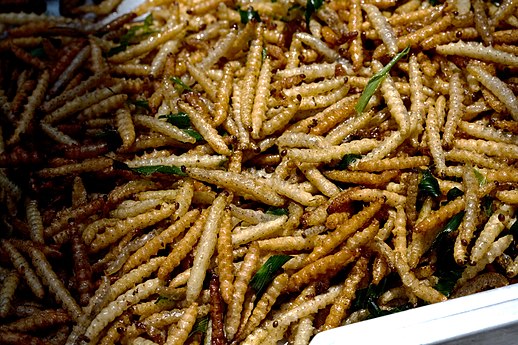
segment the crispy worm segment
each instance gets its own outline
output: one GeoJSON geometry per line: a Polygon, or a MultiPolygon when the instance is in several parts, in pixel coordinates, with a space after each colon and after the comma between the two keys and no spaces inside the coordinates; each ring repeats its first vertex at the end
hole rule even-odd
{"type": "Polygon", "coordinates": [[[229,113],[230,107],[229,107],[233,84],[234,78],[234,65],[229,62],[224,65],[223,71],[223,75],[218,85],[217,92],[217,98],[215,103],[215,107],[213,119],[213,123],[215,127],[220,125],[225,122],[229,113]]]}
{"type": "Polygon", "coordinates": [[[233,226],[231,214],[229,210],[225,210],[221,221],[218,238],[217,249],[218,256],[217,258],[218,262],[217,269],[219,276],[221,296],[226,304],[229,305],[233,298],[234,287],[233,283],[234,279],[234,269],[233,265],[234,257],[233,258],[232,231],[233,226]]]}
{"type": "Polygon", "coordinates": [[[210,296],[210,308],[211,328],[211,332],[210,336],[211,340],[211,344],[218,345],[226,345],[226,340],[224,330],[224,322],[223,318],[224,314],[224,306],[222,296],[220,292],[220,285],[218,276],[216,274],[212,274],[210,280],[209,286],[210,296]]]}
{"type": "Polygon", "coordinates": [[[256,243],[252,243],[236,276],[234,284],[234,298],[228,306],[225,322],[225,326],[226,336],[228,340],[232,340],[238,331],[244,299],[250,280],[258,267],[260,251],[258,246],[256,243]]]}
{"type": "Polygon", "coordinates": [[[333,170],[323,172],[325,176],[332,180],[348,183],[361,184],[369,187],[378,188],[382,188],[386,186],[388,182],[397,177],[400,173],[396,170],[387,170],[383,171],[379,174],[372,173],[360,171],[333,170]]]}
{"type": "Polygon", "coordinates": [[[117,297],[115,301],[109,303],[92,321],[86,330],[85,337],[91,341],[97,340],[102,330],[112,321],[123,313],[126,309],[144,299],[157,292],[157,290],[164,284],[159,278],[155,278],[146,281],[129,290],[125,293],[117,297]]]}
{"type": "Polygon", "coordinates": [[[256,304],[252,312],[252,314],[245,324],[236,335],[235,339],[239,341],[244,339],[255,330],[265,318],[272,308],[280,294],[283,292],[287,285],[289,280],[288,274],[282,273],[276,277],[264,292],[264,293],[256,304]]]}
{"type": "Polygon", "coordinates": [[[145,263],[135,268],[128,272],[123,275],[118,279],[110,286],[109,291],[104,299],[106,302],[110,302],[116,299],[120,295],[137,284],[139,284],[146,278],[159,269],[160,265],[165,261],[165,257],[154,257],[149,260],[145,263]]]}
{"type": "Polygon", "coordinates": [[[260,133],[263,123],[267,119],[265,114],[268,106],[267,103],[267,97],[269,97],[272,74],[272,70],[270,58],[266,57],[263,61],[259,74],[257,84],[257,88],[255,96],[251,113],[251,123],[252,129],[251,134],[252,138],[256,139],[260,138],[260,133]]]}
{"type": "Polygon", "coordinates": [[[494,48],[490,46],[486,48],[482,43],[472,42],[466,42],[461,41],[444,45],[440,45],[436,47],[436,51],[440,54],[447,55],[456,55],[478,59],[485,61],[498,63],[514,67],[518,67],[518,56],[494,48]]]}
{"type": "Polygon", "coordinates": [[[466,133],[472,136],[483,139],[506,143],[511,144],[518,144],[518,137],[508,132],[497,129],[490,127],[485,126],[480,123],[476,123],[461,121],[459,124],[459,128],[466,133]]]}
{"type": "Polygon", "coordinates": [[[91,251],[96,252],[114,243],[132,230],[145,228],[171,216],[176,209],[176,205],[170,204],[162,204],[160,209],[147,212],[134,217],[130,217],[122,221],[117,222],[115,226],[107,228],[105,230],[102,234],[98,234],[91,244],[91,251]]]}
{"type": "Polygon", "coordinates": [[[165,247],[169,243],[170,243],[193,222],[199,216],[200,212],[196,209],[188,212],[182,217],[148,242],[134,253],[133,253],[123,266],[122,271],[127,272],[145,262],[152,256],[157,254],[159,250],[165,247]]]}
{"type": "Polygon", "coordinates": [[[347,154],[363,154],[379,146],[379,141],[374,139],[366,138],[345,143],[338,146],[334,146],[320,149],[287,149],[287,157],[299,162],[314,163],[326,163],[343,158],[347,154]]]}
{"type": "Polygon", "coordinates": [[[36,331],[40,329],[44,329],[50,327],[61,324],[66,323],[70,320],[70,316],[62,310],[55,310],[49,309],[47,310],[43,310],[36,312],[31,315],[6,324],[1,327],[5,329],[14,332],[27,332],[36,331]]]}
{"type": "Polygon", "coordinates": [[[216,102],[216,94],[215,87],[211,79],[207,76],[205,72],[199,69],[187,61],[186,64],[189,73],[196,81],[201,87],[211,101],[216,102]]]}
{"type": "MultiPolygon", "coordinates": [[[[349,12],[350,10],[348,27],[349,31],[353,31],[360,32],[362,23],[361,1],[357,0],[354,0],[350,2],[350,5],[349,12]]],[[[362,39],[360,35],[357,35],[351,43],[349,50],[354,69],[357,70],[361,68],[363,64],[363,50],[362,39]]]]}
{"type": "Polygon", "coordinates": [[[492,92],[507,108],[515,121],[518,121],[518,100],[514,94],[505,83],[495,76],[493,76],[486,71],[480,66],[473,64],[469,64],[467,67],[467,71],[472,74],[475,78],[492,92]]]}
{"type": "Polygon", "coordinates": [[[175,25],[169,24],[165,27],[163,31],[156,34],[152,35],[146,39],[137,44],[132,46],[125,50],[115,55],[111,56],[108,60],[113,63],[123,63],[148,52],[154,49],[167,41],[177,37],[186,27],[186,23],[181,23],[175,25]]]}
{"type": "Polygon", "coordinates": [[[179,345],[184,344],[188,337],[191,330],[195,323],[198,312],[198,304],[194,301],[185,311],[181,318],[176,325],[171,325],[168,330],[168,335],[165,344],[168,345],[179,345]]]}
{"type": "Polygon", "coordinates": [[[503,254],[504,251],[508,248],[511,243],[513,239],[513,235],[506,235],[493,242],[483,257],[473,266],[469,266],[463,271],[462,275],[456,283],[456,287],[464,285],[465,282],[473,278],[480,272],[489,264],[493,262],[496,258],[503,254]]]}
{"type": "Polygon", "coordinates": [[[461,119],[464,108],[463,102],[464,98],[464,90],[461,82],[460,71],[453,74],[450,80],[449,87],[450,98],[449,103],[449,109],[444,127],[443,141],[446,146],[451,146],[458,125],[461,119]]]}
{"type": "Polygon", "coordinates": [[[288,216],[282,215],[273,220],[265,222],[239,229],[235,229],[234,233],[232,235],[232,242],[233,246],[238,246],[267,237],[274,235],[280,231],[288,219],[288,216]]]}
{"type": "Polygon", "coordinates": [[[204,118],[200,112],[194,107],[184,102],[180,102],[179,107],[188,114],[193,125],[198,131],[214,150],[219,154],[229,156],[231,152],[224,140],[219,134],[215,128],[208,122],[204,118]]]}
{"type": "Polygon", "coordinates": [[[514,212],[514,208],[508,205],[502,204],[491,216],[485,225],[479,236],[476,240],[471,252],[470,261],[470,265],[475,265],[489,249],[499,235],[505,228],[504,222],[512,216],[514,212]]]}
{"type": "Polygon", "coordinates": [[[395,258],[394,265],[396,269],[402,280],[403,284],[411,290],[416,296],[429,303],[435,303],[445,301],[447,298],[443,294],[431,287],[418,280],[415,275],[410,269],[407,262],[405,257],[401,253],[395,252],[395,258]]]}
{"type": "Polygon", "coordinates": [[[464,169],[463,179],[463,183],[465,194],[465,213],[461,224],[459,228],[459,232],[454,245],[454,258],[459,265],[463,265],[465,263],[467,254],[467,248],[471,241],[476,230],[480,211],[480,200],[478,196],[479,190],[479,183],[475,174],[474,168],[467,164],[464,169]]]}
{"type": "Polygon", "coordinates": [[[334,286],[330,288],[325,293],[318,295],[313,298],[301,303],[293,308],[277,316],[274,321],[266,323],[266,329],[270,332],[274,332],[274,328],[282,328],[302,318],[313,314],[335,301],[342,291],[343,287],[341,286],[334,286]]]}
{"type": "Polygon", "coordinates": [[[186,143],[195,143],[196,139],[181,130],[177,127],[159,119],[144,115],[136,115],[133,120],[136,124],[147,127],[155,131],[178,141],[186,143]]]}
{"type": "Polygon", "coordinates": [[[378,201],[372,202],[358,213],[352,216],[348,222],[340,226],[332,232],[325,236],[320,245],[314,248],[310,255],[309,255],[305,261],[308,264],[314,262],[325,255],[329,253],[341,243],[365,224],[381,209],[382,203],[378,201]]]}
{"type": "MultiPolygon", "coordinates": [[[[409,124],[410,120],[408,112],[399,93],[396,88],[394,81],[388,73],[386,77],[383,81],[380,89],[384,98],[386,102],[391,115],[397,123],[402,136],[405,137],[409,136],[410,129],[409,124]]],[[[379,70],[383,67],[377,62],[374,67],[379,70]]]]}
{"type": "MultiPolygon", "coordinates": [[[[99,102],[115,94],[122,92],[123,88],[122,82],[109,87],[99,88],[78,97],[74,97],[70,94],[70,102],[64,101],[62,107],[56,106],[57,109],[45,116],[42,121],[50,125],[62,120],[99,102]]],[[[92,81],[98,81],[96,78],[92,81]]]]}
{"type": "Polygon", "coordinates": [[[188,168],[187,172],[192,178],[220,186],[246,198],[249,198],[260,201],[266,204],[274,206],[281,206],[284,204],[285,200],[271,188],[258,179],[241,175],[241,174],[216,170],[208,170],[196,168],[188,168]]]}
{"type": "Polygon", "coordinates": [[[397,55],[398,49],[396,38],[396,34],[390,24],[380,11],[375,5],[369,4],[362,4],[361,7],[365,11],[370,22],[376,30],[379,36],[387,48],[388,54],[391,57],[397,55]]]}
{"type": "Polygon", "coordinates": [[[426,96],[424,92],[423,80],[424,80],[422,68],[416,55],[412,54],[409,59],[409,80],[411,104],[410,108],[411,114],[414,120],[414,132],[411,139],[413,146],[418,146],[419,137],[424,130],[423,126],[425,121],[426,114],[425,113],[426,109],[425,104],[426,96]]]}
{"type": "Polygon", "coordinates": [[[194,260],[192,265],[191,274],[187,283],[187,294],[186,298],[188,302],[196,301],[202,289],[203,281],[212,256],[215,250],[219,226],[224,210],[228,203],[228,193],[224,192],[215,199],[209,210],[206,221],[203,226],[203,231],[201,234],[195,253],[194,260]]]}
{"type": "Polygon", "coordinates": [[[15,293],[20,281],[20,277],[16,270],[12,270],[5,273],[4,278],[0,291],[0,317],[5,318],[9,313],[11,309],[12,303],[15,293]]]}
{"type": "Polygon", "coordinates": [[[445,154],[443,150],[441,141],[438,114],[435,107],[433,105],[429,105],[428,114],[426,118],[426,132],[428,144],[433,160],[437,170],[440,174],[444,173],[446,167],[445,158],[445,154]]]}
{"type": "Polygon", "coordinates": [[[413,268],[416,267],[422,255],[425,253],[440,230],[440,226],[456,214],[462,211],[465,207],[465,197],[459,197],[438,209],[434,211],[430,210],[429,214],[425,217],[423,210],[424,206],[421,211],[423,217],[418,217],[412,233],[412,240],[409,244],[407,251],[408,258],[407,261],[409,266],[413,268]]]}
{"type": "Polygon", "coordinates": [[[168,276],[180,263],[189,253],[200,238],[209,213],[204,210],[181,240],[175,243],[166,259],[162,263],[158,271],[158,277],[165,281],[168,276]]]}
{"type": "Polygon", "coordinates": [[[122,141],[122,145],[121,150],[125,150],[129,149],[134,142],[136,137],[136,135],[133,120],[130,111],[127,107],[121,107],[116,111],[115,115],[117,130],[120,136],[122,141]]]}
{"type": "Polygon", "coordinates": [[[44,100],[46,89],[48,88],[49,80],[49,75],[48,71],[44,71],[40,77],[36,86],[32,94],[28,97],[27,102],[21,115],[13,134],[9,139],[6,144],[9,145],[13,145],[19,142],[21,135],[25,134],[28,128],[30,123],[34,118],[36,110],[44,100]]]}
{"type": "Polygon", "coordinates": [[[25,204],[26,208],[26,214],[28,225],[29,223],[31,240],[37,243],[44,244],[44,228],[43,223],[39,209],[37,200],[28,199],[25,204]]]}
{"type": "Polygon", "coordinates": [[[286,107],[281,108],[280,112],[271,118],[263,122],[261,128],[259,137],[263,138],[285,128],[288,123],[292,120],[298,110],[300,105],[300,101],[297,97],[293,99],[289,99],[286,107]]]}
{"type": "Polygon", "coordinates": [[[502,191],[497,191],[495,195],[499,200],[507,204],[518,204],[518,190],[500,190],[502,191]]]}
{"type": "Polygon", "coordinates": [[[62,282],[53,270],[50,264],[43,253],[39,249],[29,246],[25,249],[31,258],[37,273],[42,279],[43,283],[48,286],[50,291],[54,294],[56,299],[61,303],[74,320],[78,321],[83,312],[77,303],[66,288],[62,282]]]}
{"type": "Polygon", "coordinates": [[[344,248],[333,254],[325,256],[306,265],[300,265],[303,267],[291,276],[287,288],[290,291],[298,291],[304,286],[319,279],[320,278],[335,274],[345,266],[355,260],[359,254],[358,251],[352,251],[346,248],[344,248]]]}
{"type": "Polygon", "coordinates": [[[118,109],[124,105],[128,98],[128,95],[124,94],[117,94],[109,97],[83,110],[76,116],[79,121],[86,121],[101,117],[106,114],[110,113],[115,110],[118,109]]]}
{"type": "Polygon", "coordinates": [[[402,256],[406,257],[407,253],[407,216],[404,209],[402,205],[396,205],[396,215],[394,227],[393,232],[394,237],[393,240],[394,250],[402,255],[402,256]]]}
{"type": "Polygon", "coordinates": [[[246,66],[246,73],[243,82],[243,90],[241,95],[240,110],[240,115],[241,121],[245,129],[250,132],[252,128],[252,116],[251,116],[256,88],[262,63],[263,35],[263,24],[256,24],[255,37],[252,41],[250,47],[247,57],[246,66]]]}
{"type": "Polygon", "coordinates": [[[289,131],[302,131],[304,132],[309,131],[310,134],[322,135],[326,133],[346,119],[356,113],[355,112],[354,107],[358,99],[359,95],[351,95],[343,98],[311,117],[300,121],[289,128],[289,131]]]}
{"type": "Polygon", "coordinates": [[[3,239],[0,244],[2,249],[7,253],[13,265],[20,275],[23,276],[27,284],[37,298],[41,299],[44,297],[45,293],[43,286],[38,277],[34,271],[26,260],[23,256],[10,241],[3,239]]]}
{"type": "Polygon", "coordinates": [[[410,157],[404,157],[386,158],[379,160],[361,160],[356,163],[351,164],[350,169],[355,170],[373,172],[377,172],[387,170],[393,170],[406,169],[417,168],[423,166],[428,166],[430,162],[430,157],[426,156],[414,156],[410,157]]]}
{"type": "Polygon", "coordinates": [[[62,165],[63,166],[45,168],[41,169],[38,173],[41,177],[48,177],[48,178],[67,175],[70,174],[77,174],[81,173],[99,171],[111,167],[113,164],[113,160],[109,158],[105,157],[100,157],[98,158],[94,158],[86,159],[79,163],[74,163],[62,165]]]}
{"type": "Polygon", "coordinates": [[[326,330],[340,326],[345,315],[355,297],[355,294],[359,284],[368,272],[368,264],[369,258],[365,256],[361,256],[356,262],[352,268],[345,281],[343,289],[337,299],[332,305],[329,313],[321,330],[326,330]]]}
{"type": "Polygon", "coordinates": [[[301,164],[299,167],[309,181],[321,191],[325,196],[332,197],[340,192],[340,189],[333,183],[325,178],[323,174],[318,169],[316,165],[305,164],[301,164]]]}

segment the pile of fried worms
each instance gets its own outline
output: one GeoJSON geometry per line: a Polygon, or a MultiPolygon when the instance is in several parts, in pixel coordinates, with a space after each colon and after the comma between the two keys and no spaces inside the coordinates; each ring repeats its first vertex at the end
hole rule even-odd
{"type": "Polygon", "coordinates": [[[147,0],[128,13],[113,17],[120,0],[108,0],[68,7],[65,16],[19,12],[0,13],[0,342],[4,344],[308,344],[315,334],[340,326],[512,284],[518,274],[518,188],[518,0],[465,0],[147,0]]]}

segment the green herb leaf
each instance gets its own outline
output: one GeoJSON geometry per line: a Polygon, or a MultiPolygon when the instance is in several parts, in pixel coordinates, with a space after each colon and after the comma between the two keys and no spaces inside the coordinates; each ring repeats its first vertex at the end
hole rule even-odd
{"type": "Polygon", "coordinates": [[[515,238],[517,238],[518,236],[518,221],[517,219],[509,229],[509,233],[515,238]]]}
{"type": "Polygon", "coordinates": [[[456,269],[458,270],[453,270],[445,272],[438,276],[440,281],[433,287],[438,291],[445,295],[447,297],[449,297],[453,291],[457,281],[461,277],[462,273],[462,269],[456,269]]]}
{"type": "Polygon", "coordinates": [[[170,300],[165,296],[160,296],[155,300],[154,304],[157,304],[162,303],[170,300]]]}
{"type": "Polygon", "coordinates": [[[180,78],[176,77],[171,77],[170,80],[175,83],[178,87],[178,90],[181,94],[184,90],[191,91],[192,91],[192,88],[185,84],[180,78]]]}
{"type": "Polygon", "coordinates": [[[187,129],[183,129],[184,132],[190,136],[196,139],[196,141],[199,141],[204,140],[202,135],[198,132],[195,130],[191,128],[187,129]]]}
{"type": "Polygon", "coordinates": [[[176,126],[184,131],[185,133],[194,138],[198,141],[204,140],[200,133],[191,127],[191,123],[188,114],[184,112],[178,112],[180,113],[164,115],[160,115],[159,118],[165,118],[167,122],[171,124],[176,126]]]}
{"type": "Polygon", "coordinates": [[[371,284],[365,288],[361,289],[356,292],[356,297],[353,302],[351,306],[351,310],[367,309],[371,303],[375,302],[377,299],[385,289],[387,279],[385,278],[377,285],[371,284]]]}
{"type": "Polygon", "coordinates": [[[176,166],[154,165],[156,166],[147,166],[132,168],[128,168],[131,170],[141,174],[148,175],[155,173],[161,173],[177,175],[182,176],[187,176],[187,174],[183,172],[181,168],[176,166]]]}
{"type": "Polygon", "coordinates": [[[189,332],[189,337],[197,333],[199,333],[203,334],[207,332],[208,325],[210,318],[209,314],[204,316],[196,319],[195,323],[190,333],[189,332]]]}
{"type": "Polygon", "coordinates": [[[150,30],[149,29],[153,23],[153,17],[151,13],[144,19],[144,28],[145,26],[146,30],[150,30]]]}
{"type": "Polygon", "coordinates": [[[288,210],[285,208],[280,208],[270,207],[266,212],[266,214],[270,214],[280,216],[284,215],[288,215],[288,210]]]}
{"type": "Polygon", "coordinates": [[[452,201],[458,197],[464,195],[464,192],[458,188],[456,187],[452,187],[448,192],[446,196],[447,199],[441,202],[441,206],[445,205],[451,201],[452,201]]]}
{"type": "Polygon", "coordinates": [[[264,61],[268,56],[268,52],[266,47],[265,46],[262,50],[262,61],[264,61]]]}
{"type": "Polygon", "coordinates": [[[493,209],[493,200],[490,196],[486,196],[481,199],[481,203],[482,209],[486,216],[489,217],[493,214],[494,210],[493,209]]]}
{"type": "Polygon", "coordinates": [[[341,161],[337,164],[336,168],[342,170],[344,170],[348,168],[350,164],[351,164],[362,157],[361,155],[357,154],[347,154],[342,157],[341,161]]]}
{"type": "Polygon", "coordinates": [[[258,12],[254,10],[255,9],[251,6],[246,9],[248,10],[242,10],[238,8],[238,12],[240,16],[241,22],[243,24],[247,24],[248,22],[253,20],[257,22],[261,22],[261,20],[258,12]]]}
{"type": "Polygon", "coordinates": [[[474,168],[473,169],[474,173],[479,183],[479,186],[482,186],[486,184],[487,182],[486,177],[478,170],[474,168]]]}
{"type": "Polygon", "coordinates": [[[391,69],[396,63],[410,52],[410,47],[408,46],[399,53],[385,66],[372,77],[370,79],[367,85],[363,91],[355,107],[357,113],[362,113],[367,105],[369,101],[372,96],[376,91],[382,82],[386,77],[391,69]]]}
{"type": "Polygon", "coordinates": [[[464,211],[462,211],[457,214],[451,218],[441,231],[439,233],[433,242],[431,246],[431,247],[435,247],[438,243],[441,243],[444,238],[450,233],[456,230],[457,230],[461,223],[464,216],[464,211]]]}
{"type": "Polygon", "coordinates": [[[435,275],[439,278],[438,283],[433,287],[448,297],[453,290],[464,269],[455,262],[453,254],[453,242],[456,240],[451,236],[447,236],[451,233],[457,230],[464,216],[464,212],[461,212],[451,218],[441,231],[432,244],[432,246],[437,254],[436,269],[435,275]]]}
{"type": "Polygon", "coordinates": [[[167,122],[181,129],[186,129],[191,127],[190,119],[187,113],[183,112],[179,112],[175,114],[173,114],[173,113],[165,115],[160,115],[159,118],[165,118],[167,122]]]}
{"type": "Polygon", "coordinates": [[[448,201],[451,201],[464,194],[464,192],[458,188],[457,187],[453,187],[453,188],[449,190],[446,196],[448,201]]]}
{"type": "Polygon", "coordinates": [[[433,176],[429,169],[422,171],[422,177],[420,182],[419,183],[418,187],[419,191],[427,195],[434,197],[438,197],[442,194],[439,187],[438,180],[433,176]]]}
{"type": "Polygon", "coordinates": [[[144,36],[151,34],[155,32],[151,27],[153,23],[153,19],[152,14],[149,14],[144,20],[142,25],[135,25],[131,27],[126,34],[121,37],[121,42],[130,43],[134,43],[134,40],[140,39],[144,36]]]}
{"type": "Polygon", "coordinates": [[[142,25],[135,25],[130,28],[127,33],[122,36],[119,42],[119,45],[112,48],[107,52],[106,56],[112,56],[116,54],[126,50],[130,43],[135,43],[142,39],[142,38],[155,32],[151,27],[153,23],[153,19],[152,14],[149,14],[144,20],[142,25]]]}
{"type": "Polygon", "coordinates": [[[274,255],[269,258],[255,274],[252,278],[250,282],[250,286],[254,289],[257,295],[261,295],[263,291],[276,276],[278,272],[284,264],[292,258],[292,256],[286,255],[274,255]]]}
{"type": "Polygon", "coordinates": [[[117,54],[126,50],[128,45],[127,43],[120,43],[120,44],[116,46],[111,48],[106,54],[109,57],[117,54]]]}
{"type": "Polygon", "coordinates": [[[150,110],[148,100],[142,99],[138,100],[129,100],[130,103],[136,105],[134,106],[139,107],[145,109],[149,111],[150,110]]]}
{"type": "Polygon", "coordinates": [[[459,226],[464,216],[464,211],[461,211],[450,219],[441,232],[446,234],[455,231],[459,226]]]}
{"type": "Polygon", "coordinates": [[[377,301],[380,296],[391,286],[391,282],[396,276],[395,274],[391,274],[381,280],[379,284],[371,284],[367,287],[359,290],[356,293],[356,297],[352,303],[351,310],[354,311],[361,309],[367,309],[369,312],[369,319],[378,317],[409,309],[412,305],[405,305],[387,310],[380,308],[377,301]]]}
{"type": "Polygon", "coordinates": [[[158,173],[173,174],[182,176],[186,176],[186,175],[179,167],[175,166],[155,165],[157,166],[146,166],[134,168],[130,168],[133,170],[139,173],[147,175],[152,174],[158,172],[158,173]]]}
{"type": "Polygon", "coordinates": [[[305,17],[307,27],[309,28],[309,23],[312,15],[322,6],[323,2],[323,0],[307,0],[306,4],[305,17]]]}
{"type": "Polygon", "coordinates": [[[31,56],[35,57],[42,58],[46,57],[46,54],[44,48],[41,46],[37,46],[39,47],[36,47],[29,52],[31,56]]]}

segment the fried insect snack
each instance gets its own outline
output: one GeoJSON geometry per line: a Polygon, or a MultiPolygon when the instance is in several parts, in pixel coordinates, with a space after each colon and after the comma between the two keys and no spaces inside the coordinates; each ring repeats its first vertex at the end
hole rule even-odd
{"type": "Polygon", "coordinates": [[[0,336],[7,343],[126,344],[275,344],[279,341],[307,344],[315,333],[361,320],[517,282],[518,254],[516,247],[518,196],[518,63],[516,1],[504,0],[499,5],[477,0],[328,1],[210,0],[145,0],[132,13],[110,17],[121,1],[107,0],[92,3],[70,2],[60,16],[29,13],[0,13],[0,219],[0,336]]]}

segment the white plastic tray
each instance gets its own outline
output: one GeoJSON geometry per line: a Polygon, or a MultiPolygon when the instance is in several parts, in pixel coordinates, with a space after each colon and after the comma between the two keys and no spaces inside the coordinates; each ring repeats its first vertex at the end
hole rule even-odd
{"type": "Polygon", "coordinates": [[[337,328],[317,334],[311,342],[311,345],[336,345],[359,341],[363,344],[396,344],[400,345],[431,344],[478,344],[505,345],[518,344],[518,284],[508,286],[410,310],[337,328]]]}

